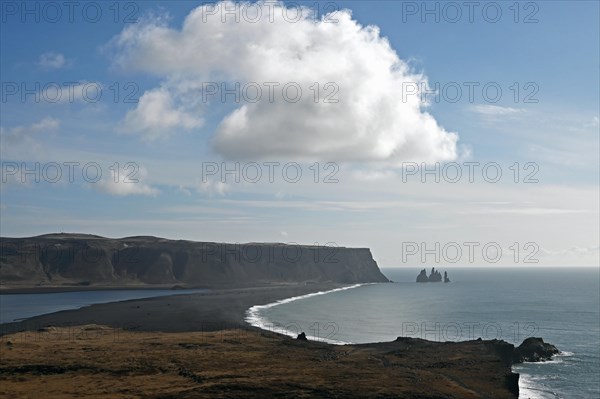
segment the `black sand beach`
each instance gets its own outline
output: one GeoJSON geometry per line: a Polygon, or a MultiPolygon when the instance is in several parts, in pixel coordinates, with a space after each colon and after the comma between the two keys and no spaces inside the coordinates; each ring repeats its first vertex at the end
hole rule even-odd
{"type": "Polygon", "coordinates": [[[277,285],[253,288],[223,289],[215,289],[205,293],[178,295],[175,289],[172,296],[149,298],[94,305],[75,310],[68,310],[35,317],[19,322],[0,324],[0,335],[21,331],[33,331],[46,326],[67,326],[89,324],[95,324],[136,331],[182,332],[213,331],[234,328],[251,328],[244,320],[246,310],[255,305],[262,305],[286,298],[343,287],[342,284],[326,283],[328,284],[290,285],[277,285]]]}

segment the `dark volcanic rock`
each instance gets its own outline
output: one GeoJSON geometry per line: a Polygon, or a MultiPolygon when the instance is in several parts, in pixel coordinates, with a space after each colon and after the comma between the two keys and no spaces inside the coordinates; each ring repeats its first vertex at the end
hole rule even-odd
{"type": "Polygon", "coordinates": [[[187,287],[246,286],[276,283],[315,283],[330,282],[347,284],[389,281],[380,271],[368,248],[329,247],[258,243],[242,244],[226,244],[165,239],[154,237],[133,237],[114,239],[82,234],[50,234],[31,238],[0,238],[0,280],[5,287],[24,288],[50,286],[135,286],[156,284],[187,287]]]}
{"type": "Polygon", "coordinates": [[[520,346],[514,349],[512,358],[514,363],[547,361],[552,359],[552,356],[561,352],[553,345],[544,342],[542,338],[531,337],[524,340],[520,346]]]}
{"type": "MultiPolygon", "coordinates": [[[[495,352],[499,357],[503,365],[511,368],[513,363],[512,358],[515,349],[514,345],[502,340],[497,340],[483,341],[480,337],[476,342],[483,343],[490,352],[495,352]]],[[[505,385],[509,391],[511,391],[517,399],[519,396],[519,373],[515,373],[511,371],[505,374],[505,385]]]]}
{"type": "MultiPolygon", "coordinates": [[[[428,277],[427,274],[426,269],[422,269],[420,273],[416,278],[416,282],[440,282],[442,281],[442,277],[441,273],[433,268],[432,267],[430,275],[428,277]]],[[[450,281],[447,276],[447,272],[445,272],[444,275],[444,282],[450,282],[450,281]]]]}
{"type": "Polygon", "coordinates": [[[505,377],[505,382],[506,386],[510,392],[512,392],[515,396],[517,399],[519,396],[519,380],[520,374],[518,373],[508,373],[505,377]]]}
{"type": "Polygon", "coordinates": [[[514,345],[505,341],[493,339],[495,340],[484,341],[480,338],[476,341],[482,342],[490,350],[496,352],[502,361],[504,365],[510,366],[513,364],[512,357],[515,349],[514,345]]]}
{"type": "Polygon", "coordinates": [[[429,278],[429,282],[440,282],[442,281],[442,277],[441,273],[433,268],[432,267],[431,272],[429,278]]]}
{"type": "Polygon", "coordinates": [[[450,282],[450,278],[449,280],[446,270],[444,273],[444,283],[448,283],[450,282]]]}
{"type": "Polygon", "coordinates": [[[426,269],[422,269],[419,275],[417,276],[416,281],[417,282],[428,282],[429,280],[427,276],[426,269]]]}
{"type": "Polygon", "coordinates": [[[307,341],[307,338],[305,333],[303,332],[301,332],[297,337],[296,339],[299,340],[307,341]]]}

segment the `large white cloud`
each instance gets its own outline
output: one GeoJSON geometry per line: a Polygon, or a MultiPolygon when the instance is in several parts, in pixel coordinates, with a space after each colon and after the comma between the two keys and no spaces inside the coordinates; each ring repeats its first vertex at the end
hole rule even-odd
{"type": "MultiPolygon", "coordinates": [[[[227,158],[242,159],[286,158],[401,162],[411,160],[432,161],[456,159],[458,136],[445,130],[425,111],[419,95],[403,95],[407,88],[426,87],[426,77],[411,71],[375,26],[363,27],[353,20],[349,10],[337,12],[334,17],[317,19],[305,8],[299,21],[292,22],[298,10],[288,8],[280,3],[239,3],[224,2],[195,8],[186,18],[181,29],[170,28],[163,19],[154,19],[125,28],[111,43],[116,48],[115,63],[124,68],[152,73],[165,78],[161,88],[186,101],[181,102],[183,108],[177,111],[185,115],[210,106],[210,102],[200,101],[205,82],[227,82],[230,89],[236,81],[242,85],[254,82],[264,88],[261,100],[254,102],[240,102],[239,106],[221,121],[212,140],[215,149],[227,158]],[[296,82],[303,91],[300,100],[294,103],[284,100],[281,88],[289,82],[296,82]],[[339,87],[336,104],[324,102],[325,95],[332,93],[334,85],[325,90],[324,84],[332,82],[339,87]],[[278,82],[273,101],[269,101],[266,82],[278,82]],[[310,88],[315,82],[319,83],[321,92],[317,103],[310,88]],[[228,15],[224,10],[235,10],[239,10],[228,15]],[[256,18],[258,7],[262,16],[256,18]]],[[[164,132],[169,129],[152,129],[153,125],[161,126],[164,121],[144,100],[128,117],[131,129],[155,139],[159,130],[164,132]],[[155,112],[152,118],[143,117],[135,124],[136,115],[145,115],[155,112]]],[[[209,97],[214,102],[220,99],[218,95],[209,97]]],[[[181,125],[182,118],[172,118],[180,122],[173,125],[181,125]]],[[[154,90],[141,97],[155,95],[154,90]]],[[[167,112],[169,118],[175,114],[167,112]]]]}

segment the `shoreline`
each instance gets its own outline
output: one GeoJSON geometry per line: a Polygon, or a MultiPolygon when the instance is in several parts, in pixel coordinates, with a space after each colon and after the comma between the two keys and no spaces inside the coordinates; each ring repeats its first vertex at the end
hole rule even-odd
{"type": "MultiPolygon", "coordinates": [[[[330,290],[311,293],[279,300],[265,305],[254,305],[247,310],[245,314],[245,322],[251,326],[267,331],[273,331],[266,327],[270,326],[276,327],[272,324],[268,324],[267,319],[259,315],[259,312],[264,309],[270,308],[292,302],[303,299],[356,288],[366,285],[378,283],[361,283],[339,288],[335,288],[330,290]]],[[[324,338],[318,339],[313,339],[307,335],[308,340],[319,342],[323,342],[336,345],[341,345],[352,344],[352,342],[348,342],[324,338]]],[[[280,334],[294,338],[302,331],[295,332],[291,332],[286,329],[281,329],[280,334]]]]}
{"type": "Polygon", "coordinates": [[[246,327],[254,327],[246,323],[246,312],[253,306],[264,305],[294,297],[346,287],[347,285],[335,283],[301,285],[299,284],[272,285],[256,287],[232,288],[213,288],[206,292],[187,294],[178,294],[177,290],[173,290],[173,295],[135,299],[90,305],[77,309],[65,310],[32,317],[24,320],[0,324],[0,336],[11,332],[36,330],[45,326],[63,326],[89,324],[99,324],[115,328],[134,329],[140,331],[185,332],[202,331],[246,327]]]}
{"type": "MultiPolygon", "coordinates": [[[[16,390],[22,385],[11,385],[16,381],[28,381],[32,389],[40,389],[38,378],[40,372],[55,391],[64,395],[74,377],[82,381],[82,392],[95,388],[103,373],[123,375],[120,380],[133,384],[146,395],[163,394],[174,386],[194,392],[193,397],[231,397],[231,386],[240,386],[234,397],[268,397],[272,394],[289,391],[301,396],[337,397],[341,396],[376,397],[371,388],[377,383],[382,396],[400,392],[414,398],[428,398],[432,388],[441,396],[517,398],[519,374],[513,373],[508,356],[514,346],[498,341],[435,342],[409,338],[400,338],[391,342],[333,345],[322,340],[300,341],[280,332],[255,326],[247,320],[251,312],[304,298],[358,287],[362,285],[326,283],[303,285],[276,285],[247,288],[214,289],[207,292],[146,298],[99,304],[37,316],[18,322],[0,324],[0,382],[16,390]],[[137,376],[141,372],[144,379],[155,381],[155,390],[150,392],[146,382],[141,385],[137,376]],[[245,364],[233,378],[229,368],[245,364]],[[254,378],[252,370],[274,378],[254,378]],[[140,371],[136,364],[153,364],[140,371]],[[141,358],[132,364],[131,355],[141,358]],[[294,360],[294,367],[289,366],[290,355],[294,360]],[[120,364],[118,372],[112,369],[116,363],[120,364]],[[323,380],[326,373],[333,380],[323,380]],[[206,383],[211,378],[217,378],[216,382],[206,383]],[[223,377],[209,377],[221,373],[223,377]],[[56,353],[57,345],[63,349],[56,353]]],[[[114,391],[109,391],[111,397],[125,397],[114,391]]]]}
{"type": "MultiPolygon", "coordinates": [[[[95,306],[105,305],[107,306],[120,304],[124,305],[132,302],[163,299],[167,300],[176,296],[184,296],[209,294],[213,291],[220,295],[219,291],[234,291],[247,289],[254,290],[273,288],[282,288],[299,285],[283,285],[224,289],[202,288],[131,287],[95,287],[91,289],[82,289],[78,287],[70,287],[66,290],[62,287],[45,287],[41,290],[36,288],[18,289],[14,293],[0,292],[0,299],[2,294],[11,295],[69,293],[76,292],[80,293],[106,291],[158,291],[173,290],[172,294],[151,297],[127,299],[91,304],[86,304],[76,308],[54,311],[34,316],[20,318],[9,322],[0,323],[0,336],[5,335],[4,326],[13,326],[33,323],[38,324],[47,324],[57,326],[51,322],[54,317],[67,312],[82,311],[95,306]],[[190,290],[205,290],[205,292],[191,293],[177,291],[188,291],[190,290]],[[41,320],[37,319],[50,319],[49,321],[41,320]]],[[[299,295],[282,298],[266,304],[253,304],[244,311],[243,322],[238,324],[239,328],[249,327],[256,328],[266,332],[279,334],[294,338],[301,332],[291,332],[283,328],[279,328],[258,314],[261,310],[307,298],[379,283],[361,283],[351,285],[329,284],[325,285],[326,290],[312,291],[299,295]],[[330,289],[329,285],[337,287],[330,289]]],[[[350,342],[322,338],[318,340],[311,336],[307,339],[317,342],[323,342],[335,345],[341,345],[354,344],[350,342]]],[[[310,284],[303,287],[324,287],[319,284],[310,284]]],[[[67,324],[77,323],[77,319],[72,322],[67,324]]],[[[235,323],[241,320],[230,320],[235,323]]]]}
{"type": "MultiPolygon", "coordinates": [[[[241,285],[226,286],[218,285],[185,285],[163,284],[147,284],[145,285],[140,284],[136,285],[79,285],[54,286],[46,285],[33,287],[29,286],[25,287],[0,285],[0,296],[5,295],[37,294],[56,293],[104,291],[149,290],[172,290],[175,292],[179,290],[214,289],[230,289],[257,288],[273,286],[268,284],[247,286],[241,285]]],[[[285,286],[285,284],[275,284],[278,286],[285,286]]]]}
{"type": "Polygon", "coordinates": [[[53,287],[47,286],[36,288],[0,288],[0,297],[3,295],[20,295],[45,294],[79,292],[117,291],[133,291],[146,290],[150,291],[155,290],[172,290],[175,292],[179,290],[206,289],[211,289],[206,287],[180,287],[174,288],[172,284],[167,286],[117,286],[113,287],[109,286],[93,287],[83,286],[53,287]]]}

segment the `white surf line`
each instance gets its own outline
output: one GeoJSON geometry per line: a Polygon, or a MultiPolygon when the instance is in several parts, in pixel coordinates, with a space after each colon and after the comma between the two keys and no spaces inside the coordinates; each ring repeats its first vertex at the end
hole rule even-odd
{"type": "MultiPolygon", "coordinates": [[[[522,365],[517,365],[517,367],[512,367],[520,374],[519,381],[519,397],[522,397],[526,399],[549,399],[560,398],[560,395],[547,389],[535,379],[538,375],[526,371],[522,365]]],[[[548,364],[552,364],[563,363],[562,358],[574,356],[574,352],[562,351],[560,353],[553,355],[554,359],[540,362],[524,362],[521,364],[534,364],[537,366],[548,364]]]]}
{"type": "MultiPolygon", "coordinates": [[[[290,331],[282,326],[281,331],[276,331],[275,325],[259,314],[262,310],[285,304],[299,300],[321,295],[352,289],[365,285],[378,284],[376,283],[363,283],[350,286],[338,288],[326,291],[321,291],[284,299],[264,305],[257,305],[253,306],[246,311],[245,321],[250,325],[272,332],[277,332],[294,338],[302,331],[290,331]]],[[[347,342],[324,338],[316,338],[307,336],[308,339],[316,341],[339,345],[351,344],[351,342],[347,342]]],[[[295,325],[298,323],[289,323],[295,325]]]]}
{"type": "Polygon", "coordinates": [[[530,399],[551,399],[560,398],[560,396],[556,393],[546,389],[541,385],[537,381],[532,374],[528,374],[520,373],[519,382],[519,398],[530,399]]]}

